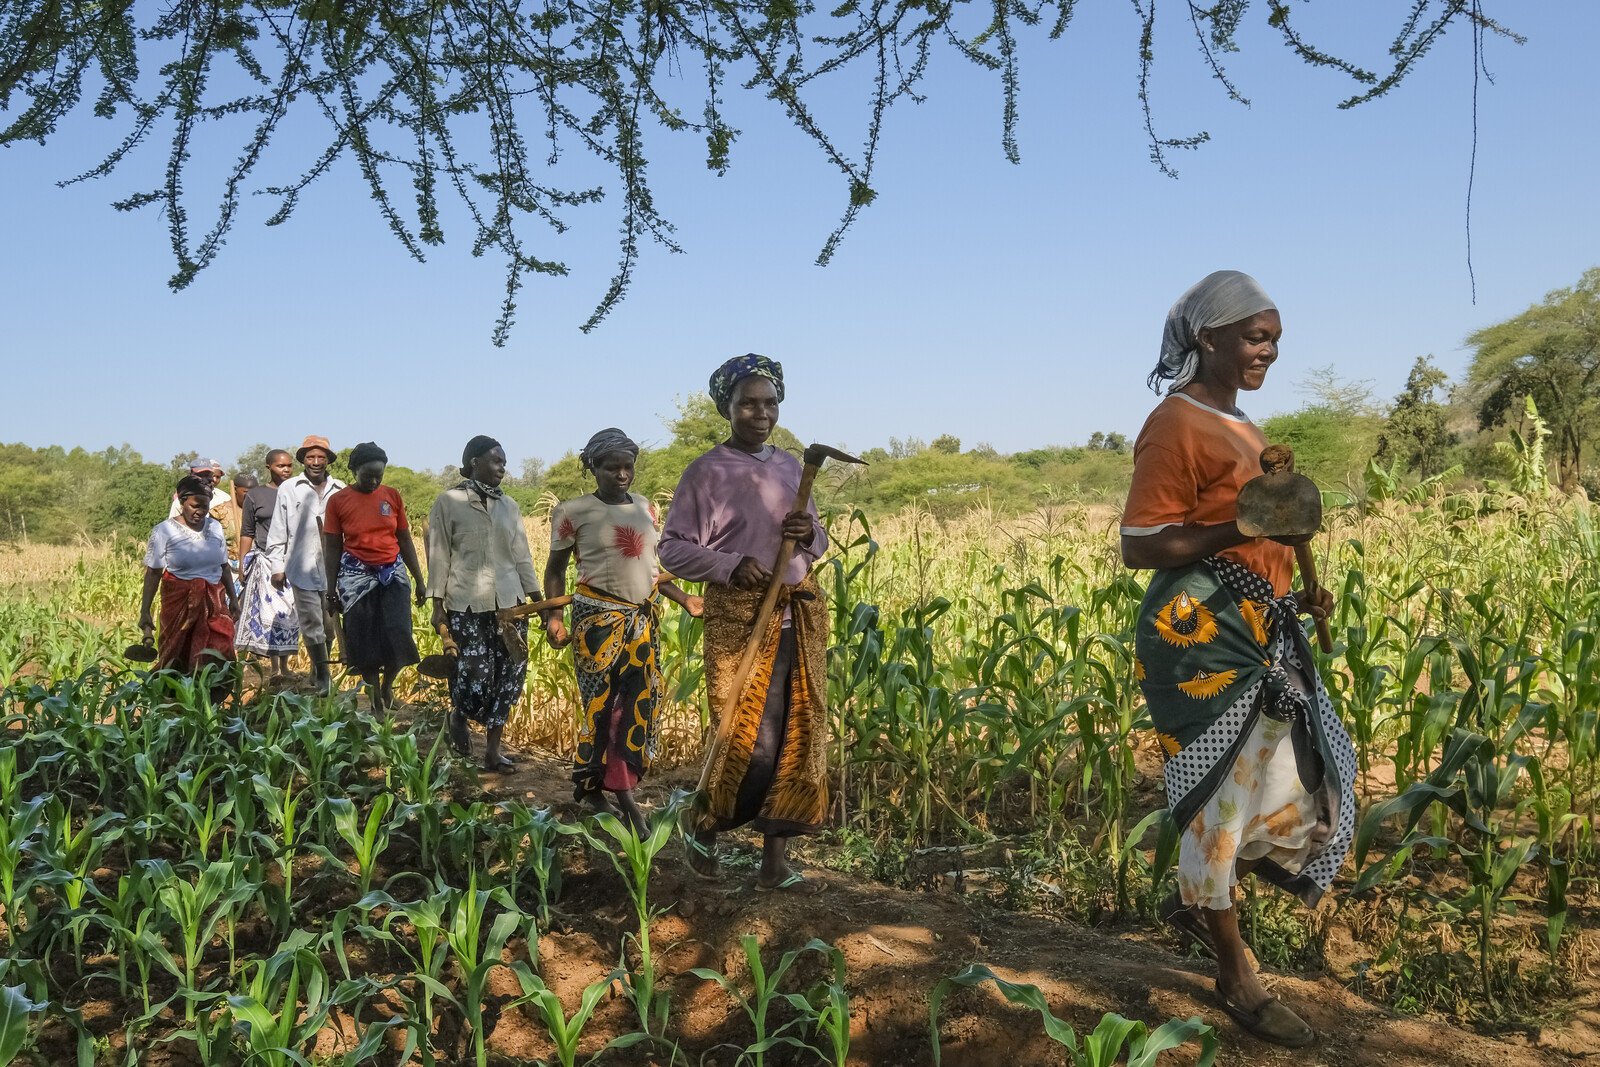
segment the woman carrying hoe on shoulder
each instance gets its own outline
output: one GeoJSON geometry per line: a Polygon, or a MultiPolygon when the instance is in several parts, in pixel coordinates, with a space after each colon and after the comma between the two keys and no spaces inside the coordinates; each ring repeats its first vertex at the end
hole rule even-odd
{"type": "Polygon", "coordinates": [[[344,636],[341,647],[346,665],[364,680],[375,712],[394,709],[393,681],[400,668],[420,662],[412,631],[411,601],[421,607],[425,594],[423,575],[400,494],[382,483],[387,461],[386,452],[369,441],[353,447],[347,461],[353,475],[352,484],[328,497],[323,529],[330,611],[343,617],[344,636]],[[413,579],[408,586],[401,564],[413,579]]]}
{"type": "MultiPolygon", "coordinates": [[[[469,440],[462,455],[462,481],[436,498],[429,517],[426,543],[433,628],[447,627],[460,652],[450,686],[452,746],[464,757],[472,754],[468,719],[486,728],[486,746],[482,770],[499,774],[515,768],[500,746],[503,730],[511,712],[522,698],[528,655],[510,653],[498,625],[496,610],[542,599],[519,506],[499,488],[506,474],[506,455],[497,440],[481,434],[469,440]]],[[[516,622],[525,647],[528,623],[524,617],[516,622]]]]}
{"type": "MultiPolygon", "coordinates": [[[[151,611],[156,592],[160,592],[160,633],[156,669],[172,669],[190,676],[208,663],[222,665],[234,661],[234,621],[239,609],[223,528],[209,513],[213,493],[210,486],[192,474],[181,479],[177,487],[179,514],[156,525],[148,540],[139,624],[146,645],[152,641],[157,626],[151,611]]],[[[223,683],[213,688],[213,700],[220,699],[229,686],[225,674],[223,683]]]]}
{"type": "Polygon", "coordinates": [[[547,636],[552,647],[561,648],[571,641],[583,709],[574,768],[575,798],[602,811],[620,812],[641,835],[647,826],[632,792],[654,759],[657,744],[656,711],[664,688],[660,669],[659,634],[663,595],[699,617],[702,601],[669,582],[658,585],[656,512],[646,497],[630,492],[639,447],[618,428],[596,432],[579,456],[584,468],[595,476],[596,492],[560,503],[551,514],[552,542],[544,583],[552,597],[565,591],[568,563],[576,557],[579,572],[569,634],[560,609],[545,612],[547,636]],[[604,793],[616,796],[615,809],[604,793]]]}
{"type": "Polygon", "coordinates": [[[1239,533],[1236,502],[1242,485],[1261,474],[1262,434],[1237,407],[1238,392],[1258,390],[1277,358],[1282,326],[1279,311],[1252,277],[1232,270],[1210,274],[1181,297],[1167,316],[1159,363],[1148,379],[1153,389],[1166,382],[1166,398],[1150,415],[1134,446],[1135,470],[1121,529],[1122,556],[1130,568],[1154,570],[1137,622],[1135,667],[1163,750],[1169,807],[1180,832],[1176,895],[1161,908],[1165,919],[1217,958],[1219,1005],[1242,1026],[1264,1040],[1291,1047],[1308,1046],[1316,1035],[1298,1016],[1269,993],[1250,965],[1235,910],[1234,885],[1251,872],[1314,906],[1339,869],[1353,837],[1355,760],[1351,743],[1328,700],[1297,614],[1326,617],[1332,595],[1291,594],[1293,549],[1239,533]]]}

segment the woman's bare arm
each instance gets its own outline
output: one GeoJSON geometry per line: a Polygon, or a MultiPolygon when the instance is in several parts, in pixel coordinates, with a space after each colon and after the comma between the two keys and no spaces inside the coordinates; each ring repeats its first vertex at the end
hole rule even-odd
{"type": "Polygon", "coordinates": [[[1121,550],[1125,565],[1132,569],[1169,569],[1184,566],[1212,556],[1220,551],[1254,540],[1240,533],[1235,522],[1204,526],[1172,526],[1153,534],[1141,535],[1121,535],[1121,550]]]}

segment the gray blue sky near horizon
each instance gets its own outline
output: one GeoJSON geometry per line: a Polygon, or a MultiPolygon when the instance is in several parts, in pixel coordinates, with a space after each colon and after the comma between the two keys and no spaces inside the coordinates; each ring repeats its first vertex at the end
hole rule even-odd
{"type": "MultiPolygon", "coordinates": [[[[438,470],[477,432],[500,437],[512,458],[555,459],[607,424],[659,443],[675,398],[702,388],[721,360],[752,349],[784,361],[789,385],[781,421],[799,437],[868,449],[896,437],[952,435],[1007,451],[1085,441],[1095,429],[1135,434],[1156,398],[1144,388],[1167,308],[1192,281],[1219,267],[1252,272],[1280,304],[1286,328],[1280,363],[1244,409],[1257,418],[1301,405],[1304,372],[1325,364],[1392,397],[1416,356],[1430,354],[1453,376],[1466,368],[1465,335],[1520,311],[1600,263],[1599,147],[1593,133],[1600,74],[1589,53],[1600,34],[1600,4],[1553,2],[1489,8],[1528,42],[1488,39],[1489,82],[1480,82],[1472,241],[1477,303],[1467,275],[1465,209],[1472,130],[1471,34],[1457,26],[1392,96],[1345,112],[1335,107],[1354,90],[1347,77],[1302,65],[1254,10],[1227,69],[1252,106],[1232,104],[1204,67],[1187,24],[1163,10],[1152,97],[1163,136],[1210,131],[1210,144],[1173,155],[1176,182],[1151,165],[1137,96],[1139,24],[1130,4],[1084,3],[1062,40],[1023,36],[1019,167],[1003,158],[999,77],[947,51],[937,55],[921,104],[901,103],[889,115],[874,186],[879,193],[826,269],[813,262],[845,203],[843,180],[767,99],[730,89],[732,122],[742,130],[726,177],[705,170],[703,138],[657,132],[647,146],[658,208],[675,224],[685,255],[646,245],[629,298],[592,334],[578,331],[607,286],[617,258],[616,201],[570,211],[565,236],[527,226],[534,254],[568,263],[567,278],[529,278],[507,348],[488,343],[504,285],[499,260],[473,258],[460,210],[446,206],[447,243],[419,265],[390,236],[349,158],[308,190],[290,222],[267,229],[272,199],[250,196],[221,256],[188,290],[172,294],[166,220],[154,209],[120,214],[109,203],[159,182],[167,145],[156,140],[108,178],[60,189],[54,183],[92,166],[127,126],[75,113],[48,146],[11,146],[0,170],[0,305],[7,395],[0,440],[96,449],[127,442],[156,462],[190,449],[228,461],[255,442],[291,445],[308,433],[382,443],[395,463],[438,470]]],[[[1377,69],[1405,5],[1372,0],[1296,8],[1308,37],[1377,69]]],[[[256,172],[256,188],[293,179],[320,147],[320,128],[292,123],[256,172]]],[[[816,99],[838,142],[857,146],[867,118],[866,84],[855,76],[816,99]]],[[[207,129],[196,156],[232,163],[244,131],[207,129]]],[[[190,181],[195,227],[203,228],[221,187],[190,181]]],[[[570,187],[596,178],[574,145],[556,177],[570,187]]],[[[685,112],[698,112],[700,85],[691,66],[680,83],[685,112]]]]}

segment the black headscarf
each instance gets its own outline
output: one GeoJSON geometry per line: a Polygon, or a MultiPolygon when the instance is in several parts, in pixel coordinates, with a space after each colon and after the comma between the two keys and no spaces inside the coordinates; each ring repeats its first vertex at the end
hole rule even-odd
{"type": "Polygon", "coordinates": [[[372,442],[363,442],[351,449],[346,463],[352,472],[358,470],[361,466],[374,461],[388,462],[387,454],[382,448],[372,442]]]}
{"type": "Polygon", "coordinates": [[[499,441],[487,435],[477,435],[467,442],[462,455],[461,468],[464,475],[470,468],[472,460],[498,447],[502,447],[499,441]]]}
{"type": "Polygon", "coordinates": [[[189,496],[202,496],[209,503],[212,498],[212,489],[201,479],[194,475],[186,475],[177,482],[175,495],[180,501],[189,496]]]}
{"type": "Polygon", "coordinates": [[[578,455],[585,470],[592,470],[603,456],[613,453],[626,453],[636,459],[639,452],[639,446],[619,428],[612,427],[600,431],[593,435],[585,447],[578,455]]]}

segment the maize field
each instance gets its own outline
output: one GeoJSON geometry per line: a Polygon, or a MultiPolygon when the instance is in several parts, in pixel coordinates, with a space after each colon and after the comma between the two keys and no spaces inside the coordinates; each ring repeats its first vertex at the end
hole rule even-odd
{"type": "MultiPolygon", "coordinates": [[[[0,1063],[430,1064],[561,1063],[841,1064],[875,1062],[852,1050],[855,978],[837,944],[815,937],[779,953],[771,931],[750,930],[718,966],[683,967],[664,854],[678,834],[685,794],[662,795],[642,838],[611,818],[564,815],[556,796],[491,795],[437,739],[442,691],[402,676],[410,717],[372,718],[350,699],[265,692],[247,669],[236,700],[213,705],[208,682],[132,670],[119,651],[134,640],[138,564],[112,553],[0,594],[0,834],[0,1063]],[[590,892],[610,895],[613,966],[578,986],[551,968],[590,892]],[[538,1027],[529,1052],[506,1051],[513,1018],[538,1027]],[[692,1023],[713,1009],[731,1022],[709,1034],[692,1023]]],[[[1264,965],[1330,974],[1357,996],[1405,1011],[1500,1025],[1554,1013],[1594,991],[1597,800],[1600,796],[1600,529],[1586,501],[1500,496],[1377,501],[1332,511],[1315,545],[1324,582],[1335,594],[1335,653],[1319,664],[1360,758],[1358,837],[1350,865],[1315,914],[1248,885],[1240,923],[1264,965]]],[[[948,521],[915,510],[873,523],[859,513],[828,516],[833,551],[818,567],[834,618],[828,672],[833,826],[804,852],[808,862],[904,891],[959,892],[974,907],[1116,929],[1146,929],[1169,886],[1175,836],[1163,819],[1159,757],[1133,671],[1132,638],[1144,577],[1121,567],[1114,508],[1071,504],[1012,519],[979,511],[948,521]]],[[[1203,1065],[1219,1057],[1218,1034],[1198,1018],[1136,1021],[1098,1012],[1074,1028],[1036,987],[973,959],[926,986],[922,1032],[905,1062],[940,1063],[943,1006],[976,985],[1027,1012],[1064,1063],[1152,1065],[1167,1048],[1203,1065]]],[[[670,611],[661,638],[668,687],[658,779],[690,783],[707,723],[696,619],[670,611]]],[[[512,746],[570,756],[577,723],[571,661],[534,641],[524,701],[506,731],[512,746]]],[[[418,645],[438,648],[420,612],[418,645]]],[[[530,519],[530,541],[548,544],[548,531],[530,519]]]]}

